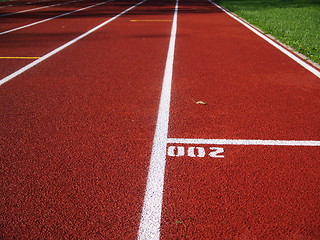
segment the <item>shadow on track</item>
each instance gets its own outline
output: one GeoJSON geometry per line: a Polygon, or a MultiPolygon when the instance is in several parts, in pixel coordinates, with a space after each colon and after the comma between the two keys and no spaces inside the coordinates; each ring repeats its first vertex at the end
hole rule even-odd
{"type": "MultiPolygon", "coordinates": [[[[1,22],[9,20],[15,21],[14,20],[30,18],[43,19],[57,15],[65,13],[65,12],[74,10],[76,8],[80,8],[99,3],[103,1],[81,1],[70,4],[57,6],[55,7],[50,7],[50,10],[37,11],[33,12],[34,11],[12,15],[0,17],[1,22]]],[[[115,13],[117,9],[121,7],[128,8],[138,1],[119,0],[115,0],[113,5],[108,4],[99,6],[94,8],[94,11],[88,11],[75,14],[68,15],[63,18],[94,17],[105,17],[115,13]]],[[[161,1],[147,0],[144,5],[140,7],[140,10],[133,10],[125,14],[127,15],[159,15],[168,14],[172,13],[174,6],[174,1],[161,1]]],[[[182,6],[179,7],[179,12],[182,13],[212,13],[216,9],[210,8],[209,1],[207,4],[206,2],[195,4],[184,2],[182,6]]],[[[27,5],[31,8],[42,7],[50,4],[59,3],[63,1],[47,1],[27,5]]],[[[0,15],[2,15],[10,13],[10,8],[6,8],[4,9],[0,9],[0,15]]]]}

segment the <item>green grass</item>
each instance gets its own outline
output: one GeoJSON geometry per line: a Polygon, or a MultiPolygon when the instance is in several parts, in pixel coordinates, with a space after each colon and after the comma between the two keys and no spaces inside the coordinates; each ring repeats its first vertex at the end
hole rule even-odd
{"type": "Polygon", "coordinates": [[[292,47],[297,51],[303,54],[313,61],[320,64],[320,0],[216,0],[216,3],[220,4],[239,16],[245,19],[252,24],[263,30],[266,34],[270,34],[282,42],[292,47]]]}

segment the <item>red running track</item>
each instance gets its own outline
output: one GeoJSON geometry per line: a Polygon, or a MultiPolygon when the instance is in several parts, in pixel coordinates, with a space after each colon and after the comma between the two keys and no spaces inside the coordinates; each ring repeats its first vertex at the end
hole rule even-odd
{"type": "Polygon", "coordinates": [[[320,203],[319,199],[320,187],[320,147],[292,146],[277,146],[206,144],[185,144],[182,139],[247,139],[280,140],[320,140],[320,83],[319,78],[213,5],[205,1],[181,0],[178,23],[169,130],[169,138],[179,138],[183,143],[169,143],[168,147],[176,147],[174,153],[167,159],[161,230],[161,239],[320,239],[320,203]],[[225,151],[210,158],[210,147],[225,151]],[[201,100],[208,105],[200,105],[194,103],[201,100]],[[178,152],[177,147],[184,148],[184,153],[178,152]],[[194,146],[200,150],[193,151],[194,146]]]}
{"type": "MultiPolygon", "coordinates": [[[[320,89],[319,78],[314,75],[207,1],[181,0],[179,4],[168,138],[162,144],[167,144],[167,156],[162,156],[167,162],[165,171],[161,225],[152,226],[147,224],[139,227],[152,236],[139,235],[141,239],[159,239],[151,232],[161,227],[160,239],[320,239],[319,187],[320,89]],[[290,140],[318,141],[316,146],[276,146],[273,140],[268,145],[222,142],[221,139],[290,140]],[[207,105],[195,104],[198,100],[205,101],[207,105]]],[[[163,74],[165,67],[174,7],[175,2],[149,0],[114,21],[4,84],[0,88],[0,130],[1,178],[2,184],[1,211],[2,239],[36,238],[133,239],[137,236],[144,198],[147,174],[155,129],[163,74]]],[[[59,19],[0,37],[9,47],[0,47],[2,54],[42,56],[138,2],[115,1],[64,19],[59,19]]],[[[32,60],[1,60],[1,77],[6,76],[32,60]]]]}
{"type": "MultiPolygon", "coordinates": [[[[125,10],[129,6],[121,2],[111,2],[87,10],[69,15],[65,18],[60,18],[17,31],[0,36],[3,44],[0,48],[0,57],[40,57],[68,42],[85,32],[100,24],[106,20],[116,15],[125,10]]],[[[2,78],[19,69],[32,61],[20,59],[14,61],[11,59],[1,59],[1,66],[0,77],[2,78]]],[[[37,17],[40,13],[35,14],[37,17]]]]}
{"type": "MultiPolygon", "coordinates": [[[[51,18],[74,11],[78,9],[86,7],[94,4],[96,2],[90,1],[84,1],[72,0],[74,1],[54,2],[47,3],[42,6],[55,5],[44,9],[39,9],[35,11],[28,12],[22,13],[15,15],[1,17],[3,23],[0,27],[0,35],[6,34],[8,33],[2,33],[13,29],[25,26],[36,22],[45,20],[46,19],[51,18]]],[[[71,14],[61,17],[68,18],[72,18],[75,16],[71,14]]],[[[8,13],[17,11],[9,7],[7,13],[8,13]]],[[[39,8],[35,3],[32,8],[39,8]]],[[[0,15],[5,13],[2,12],[0,15]]],[[[93,16],[91,15],[85,17],[93,16]]]]}
{"type": "MultiPolygon", "coordinates": [[[[172,19],[172,5],[165,2],[148,1],[71,46],[1,86],[0,128],[1,136],[1,179],[2,183],[1,212],[1,239],[64,239],[68,238],[97,239],[134,239],[137,234],[145,187],[145,182],[155,125],[162,78],[170,32],[171,22],[130,22],[130,20],[159,19],[172,19]]],[[[64,20],[66,26],[73,24],[74,33],[83,32],[109,18],[113,10],[113,16],[136,3],[123,1],[114,3],[111,9],[106,8],[106,15],[84,19],[76,25],[73,19],[64,20]]],[[[72,36],[53,35],[53,42],[39,41],[38,45],[14,46],[11,51],[34,52],[41,55],[72,39],[72,36]]],[[[58,20],[42,26],[37,26],[38,31],[54,31],[58,26],[58,20]]]]}

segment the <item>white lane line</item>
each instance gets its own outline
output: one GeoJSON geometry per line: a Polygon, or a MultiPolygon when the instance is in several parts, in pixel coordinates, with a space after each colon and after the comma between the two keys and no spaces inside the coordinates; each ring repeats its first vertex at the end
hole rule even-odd
{"type": "Polygon", "coordinates": [[[116,19],[127,12],[146,1],[147,0],[143,0],[127,9],[115,16],[109,19],[81,35],[74,39],[57,48],[38,59],[34,61],[20,69],[6,77],[0,80],[0,85],[1,85],[7,82],[15,77],[19,75],[43,61],[71,45],[85,37],[97,30],[116,19]]]}
{"type": "Polygon", "coordinates": [[[311,141],[289,140],[264,140],[256,139],[258,140],[250,139],[195,139],[175,138],[167,138],[167,143],[191,144],[208,144],[229,145],[256,145],[277,146],[320,146],[320,141],[311,141]]]}
{"type": "Polygon", "coordinates": [[[292,53],[283,47],[279,44],[269,38],[248,24],[236,16],[229,12],[229,11],[210,0],[207,0],[211,3],[220,9],[228,15],[240,23],[259,36],[286,55],[302,66],[306,69],[308,70],[319,78],[320,78],[320,71],[303,61],[292,53]]]}
{"type": "Polygon", "coordinates": [[[73,0],[75,1],[66,2],[55,4],[45,6],[29,9],[16,12],[8,13],[0,15],[0,17],[2,17],[12,15],[23,13],[27,12],[34,11],[47,8],[57,6],[66,4],[80,1],[84,1],[82,0],[73,0]]]}
{"type": "Polygon", "coordinates": [[[79,9],[72,11],[59,15],[49,18],[42,20],[29,24],[19,27],[9,30],[1,32],[0,31],[0,35],[2,35],[19,30],[36,25],[42,23],[55,19],[61,17],[77,12],[78,12],[94,7],[105,4],[106,3],[113,1],[114,0],[110,0],[108,1],[107,1],[92,5],[79,9]]]}
{"type": "Polygon", "coordinates": [[[168,132],[169,114],[170,107],[172,74],[173,70],[174,54],[176,36],[177,26],[178,0],[177,0],[175,7],[168,51],[163,81],[157,120],[151,156],[144,201],[138,234],[138,239],[143,240],[155,240],[160,238],[160,229],[162,205],[164,178],[166,159],[166,145],[168,132]]]}

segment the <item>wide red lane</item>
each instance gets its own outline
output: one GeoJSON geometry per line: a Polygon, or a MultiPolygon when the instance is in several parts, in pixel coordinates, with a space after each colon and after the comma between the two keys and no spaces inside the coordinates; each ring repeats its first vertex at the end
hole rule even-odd
{"type": "MultiPolygon", "coordinates": [[[[0,26],[0,35],[2,31],[3,32],[20,27],[40,21],[70,12],[82,8],[99,3],[96,1],[65,1],[66,3],[71,2],[67,4],[62,4],[63,2],[57,2],[48,4],[48,5],[55,4],[61,4],[47,8],[41,9],[34,11],[17,14],[9,16],[1,17],[2,24],[0,26]]],[[[72,17],[71,14],[68,18],[72,17]]],[[[35,9],[38,6],[34,6],[35,9]]]]}
{"type": "MultiPolygon", "coordinates": [[[[1,179],[2,183],[1,210],[2,239],[22,238],[35,239],[79,238],[88,239],[132,239],[136,238],[144,193],[160,93],[171,27],[171,22],[133,22],[129,20],[172,19],[174,4],[170,1],[163,2],[149,1],[122,17],[1,86],[0,91],[1,105],[0,109],[1,155],[1,179]]],[[[128,8],[133,2],[121,2],[128,8]]]]}
{"type": "MultiPolygon", "coordinates": [[[[197,145],[196,147],[203,147],[207,153],[210,147],[224,147],[224,158],[213,158],[207,155],[203,158],[185,157],[168,157],[167,161],[162,220],[162,239],[312,239],[320,239],[319,225],[320,213],[319,206],[320,202],[319,197],[320,186],[319,175],[320,170],[319,157],[320,148],[265,146],[211,146],[197,145]]],[[[180,145],[187,149],[195,145],[180,145]]]]}
{"type": "MultiPolygon", "coordinates": [[[[109,3],[81,12],[77,12],[64,18],[60,18],[14,32],[0,36],[0,39],[3,44],[0,48],[0,57],[40,57],[59,47],[86,32],[110,18],[120,13],[131,6],[120,1],[117,1],[109,3]]],[[[0,79],[20,69],[23,65],[22,61],[14,59],[6,60],[0,59],[1,64],[0,67],[0,79]]]]}
{"type": "Polygon", "coordinates": [[[25,11],[29,14],[31,14],[41,10],[42,12],[46,9],[51,8],[46,6],[58,4],[64,4],[64,3],[72,1],[73,0],[52,0],[50,1],[34,1],[33,3],[27,4],[23,4],[21,1],[21,4],[15,3],[12,2],[11,6],[0,6],[0,18],[3,19],[9,19],[13,16],[17,16],[21,14],[26,14],[24,13],[19,13],[25,11]],[[7,15],[8,16],[3,16],[3,15],[7,15]],[[41,8],[43,9],[38,9],[41,8]]]}
{"type": "Polygon", "coordinates": [[[175,62],[170,119],[170,137],[179,138],[211,138],[244,139],[309,140],[320,140],[320,79],[305,69],[261,38],[208,2],[182,1],[178,22],[175,62]],[[198,105],[194,102],[200,100],[207,103],[207,105],[198,105]]]}
{"type": "MultiPolygon", "coordinates": [[[[320,83],[318,78],[207,1],[181,0],[179,8],[170,116],[169,138],[224,139],[314,140],[320,140],[320,83]],[[206,105],[196,104],[197,101],[204,101],[206,105]]],[[[161,233],[161,239],[320,239],[319,185],[320,171],[320,147],[264,146],[219,145],[211,144],[173,144],[169,143],[165,177],[161,233]]]]}

